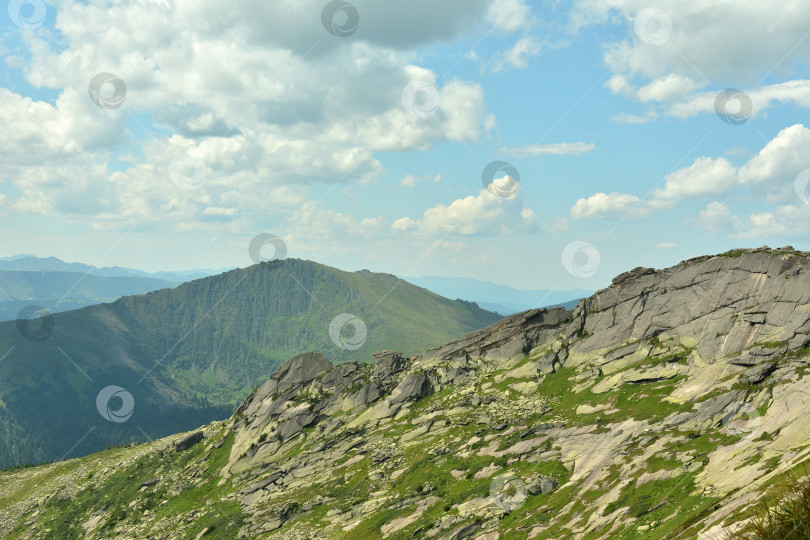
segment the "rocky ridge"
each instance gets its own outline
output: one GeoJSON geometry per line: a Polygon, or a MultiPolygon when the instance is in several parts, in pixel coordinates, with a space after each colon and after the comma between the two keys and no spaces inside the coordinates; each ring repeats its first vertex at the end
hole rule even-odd
{"type": "Polygon", "coordinates": [[[635,268],[572,309],[533,310],[511,316],[442,347],[409,358],[391,350],[374,353],[374,363],[349,362],[335,366],[319,352],[292,357],[244,401],[230,420],[203,427],[203,439],[179,449],[187,433],[132,448],[113,449],[86,458],[0,474],[0,533],[21,538],[53,535],[57,526],[89,538],[257,537],[262,538],[423,538],[492,540],[507,538],[722,538],[723,529],[743,522],[752,506],[787,474],[802,470],[810,456],[810,390],[803,378],[810,370],[810,254],[787,248],[761,248],[692,259],[665,270],[635,268]]]}

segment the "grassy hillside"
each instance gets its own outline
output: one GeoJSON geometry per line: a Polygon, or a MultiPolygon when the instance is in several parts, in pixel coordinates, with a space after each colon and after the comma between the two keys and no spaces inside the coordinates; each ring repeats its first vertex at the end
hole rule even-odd
{"type": "MultiPolygon", "coordinates": [[[[118,301],[53,315],[53,335],[41,342],[28,341],[20,334],[14,321],[0,323],[0,366],[0,466],[77,456],[114,444],[157,437],[229,416],[236,404],[290,356],[307,351],[322,351],[338,362],[350,360],[368,361],[375,350],[397,348],[411,354],[433,347],[496,321],[498,317],[473,305],[444,298],[388,276],[368,272],[346,273],[307,261],[289,260],[265,263],[137,296],[124,297],[118,301]],[[101,416],[96,401],[99,392],[112,384],[131,393],[135,409],[125,422],[110,422],[101,416]],[[329,337],[330,322],[341,313],[351,313],[364,322],[368,335],[356,350],[342,348],[329,337]]],[[[343,329],[345,338],[352,338],[351,326],[343,329]]],[[[114,398],[112,410],[120,409],[121,402],[114,398]]]]}

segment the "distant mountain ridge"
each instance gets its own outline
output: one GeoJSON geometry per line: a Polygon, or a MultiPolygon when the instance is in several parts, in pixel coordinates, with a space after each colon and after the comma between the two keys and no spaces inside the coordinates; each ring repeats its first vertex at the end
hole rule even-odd
{"type": "Polygon", "coordinates": [[[35,305],[53,313],[76,309],[94,304],[111,302],[122,296],[141,294],[159,289],[176,287],[177,282],[147,277],[129,276],[117,276],[103,277],[97,275],[65,271],[22,271],[0,270],[0,322],[16,319],[19,313],[28,306],[35,305]]]}
{"type": "Polygon", "coordinates": [[[147,272],[128,268],[116,267],[99,268],[83,263],[69,263],[55,257],[39,258],[28,253],[0,258],[0,322],[16,319],[21,310],[33,305],[53,313],[82,308],[90,305],[111,302],[122,296],[141,294],[163,288],[172,288],[183,282],[219,273],[215,270],[204,270],[147,272]]]}
{"type": "Polygon", "coordinates": [[[388,275],[369,272],[346,272],[308,261],[288,259],[263,263],[136,296],[52,315],[52,334],[32,342],[21,334],[17,320],[0,323],[0,455],[0,466],[80,455],[114,444],[164,435],[228,416],[257,383],[268,378],[279,364],[292,355],[315,350],[328,352],[335,361],[368,360],[373,351],[394,348],[413,353],[442,343],[497,321],[501,317],[465,302],[449,300],[388,275]],[[123,389],[135,400],[131,418],[121,423],[105,420],[95,402],[102,389],[112,386],[123,389]],[[76,433],[87,434],[80,441],[76,433]]]}
{"type": "Polygon", "coordinates": [[[111,267],[99,267],[77,262],[69,263],[55,257],[48,257],[42,258],[31,255],[23,254],[8,257],[0,258],[0,270],[35,271],[62,272],[72,272],[85,273],[105,277],[141,277],[165,280],[177,283],[214,275],[232,269],[230,267],[217,270],[211,269],[206,269],[182,271],[166,271],[150,272],[134,269],[115,266],[111,267]]]}
{"type": "Polygon", "coordinates": [[[571,310],[580,299],[591,295],[593,291],[581,289],[559,290],[538,289],[534,290],[522,290],[485,281],[462,277],[454,278],[435,276],[423,276],[419,277],[404,277],[406,281],[425,288],[448,298],[458,298],[478,303],[482,308],[497,312],[503,315],[507,315],[535,308],[561,306],[571,310]]]}

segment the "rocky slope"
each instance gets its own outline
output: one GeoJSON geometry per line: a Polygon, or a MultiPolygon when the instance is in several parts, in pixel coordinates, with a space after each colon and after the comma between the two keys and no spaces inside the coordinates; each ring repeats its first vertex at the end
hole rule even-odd
{"type": "Polygon", "coordinates": [[[392,351],[377,352],[371,364],[350,362],[335,367],[319,352],[292,357],[246,399],[231,419],[201,428],[202,441],[182,441],[188,433],[129,448],[115,448],[81,459],[0,474],[0,534],[11,537],[166,538],[418,538],[490,540],[512,538],[720,538],[748,517],[753,504],[791,474],[804,474],[810,457],[810,389],[803,377],[810,372],[810,253],[762,248],[693,259],[664,270],[637,268],[614,279],[611,286],[582,301],[574,310],[533,310],[515,315],[436,349],[409,358],[392,351]]]}

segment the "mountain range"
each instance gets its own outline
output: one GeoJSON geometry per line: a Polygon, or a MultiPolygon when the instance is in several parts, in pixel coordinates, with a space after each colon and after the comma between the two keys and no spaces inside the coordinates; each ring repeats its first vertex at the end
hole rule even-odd
{"type": "Polygon", "coordinates": [[[591,295],[593,291],[580,289],[562,290],[539,289],[533,290],[522,290],[486,281],[482,281],[469,278],[455,278],[435,276],[423,276],[402,278],[412,283],[430,290],[448,298],[459,298],[475,302],[482,308],[505,315],[542,307],[564,307],[571,310],[580,299],[591,295]]]}
{"type": "MultiPolygon", "coordinates": [[[[371,364],[344,358],[328,347],[314,347],[285,361],[266,382],[251,392],[230,418],[151,442],[118,447],[78,459],[0,473],[0,533],[9,538],[243,538],[292,539],[355,538],[518,539],[713,539],[762,538],[751,531],[769,530],[759,505],[801,509],[808,499],[791,500],[788,489],[810,466],[810,388],[804,379],[810,372],[810,252],[762,247],[693,258],[666,269],[635,268],[614,278],[611,285],[580,301],[574,309],[531,309],[423,352],[378,349],[371,364]]],[[[270,263],[249,271],[267,277],[281,267],[270,263]]]]}
{"type": "Polygon", "coordinates": [[[155,278],[131,276],[115,276],[103,277],[91,274],[66,271],[26,271],[0,270],[0,322],[14,320],[26,307],[34,305],[50,313],[62,312],[95,304],[111,302],[123,296],[141,294],[159,289],[175,287],[178,283],[155,278]]]}
{"type": "Polygon", "coordinates": [[[0,258],[0,322],[14,320],[27,308],[35,307],[42,312],[58,313],[91,305],[111,302],[123,296],[140,294],[164,288],[172,288],[183,282],[208,276],[222,272],[214,270],[196,270],[177,272],[157,272],[153,273],[122,267],[96,267],[82,263],[69,263],[54,257],[41,258],[28,254],[0,258]]]}
{"type": "MultiPolygon", "coordinates": [[[[0,259],[0,322],[15,319],[25,307],[34,305],[48,312],[55,313],[113,301],[123,296],[135,295],[160,289],[176,287],[180,283],[221,273],[231,269],[148,272],[115,266],[99,268],[82,263],[69,263],[54,257],[40,258],[26,253],[0,259]]],[[[523,290],[469,278],[455,278],[424,276],[403,278],[404,280],[447,298],[473,301],[484,309],[504,315],[538,307],[574,307],[580,298],[590,295],[592,291],[580,290],[523,290]]]]}
{"type": "Polygon", "coordinates": [[[66,262],[55,257],[38,257],[28,254],[21,254],[13,256],[0,258],[0,270],[17,271],[50,272],[74,272],[104,277],[138,277],[155,279],[178,283],[222,273],[233,268],[225,268],[217,270],[211,269],[203,269],[183,271],[164,271],[150,272],[129,268],[115,266],[111,267],[99,267],[77,262],[66,262]]]}
{"type": "Polygon", "coordinates": [[[33,312],[28,317],[0,324],[0,467],[83,455],[110,445],[162,436],[229,416],[241,400],[290,356],[315,349],[327,352],[337,362],[369,360],[370,351],[392,347],[413,354],[497,321],[500,317],[467,302],[449,300],[388,275],[365,271],[349,273],[308,261],[288,259],[260,264],[115,301],[50,315],[33,312]]]}

